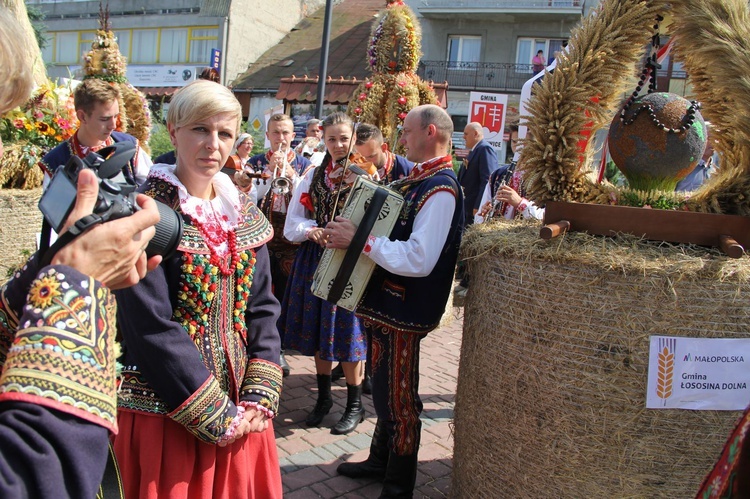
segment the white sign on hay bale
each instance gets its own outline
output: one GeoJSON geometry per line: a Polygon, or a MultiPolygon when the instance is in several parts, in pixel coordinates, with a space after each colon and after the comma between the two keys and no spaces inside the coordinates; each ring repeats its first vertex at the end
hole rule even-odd
{"type": "Polygon", "coordinates": [[[650,342],[648,373],[647,408],[652,409],[731,410],[744,410],[750,401],[750,339],[699,338],[652,336],[650,342]]]}

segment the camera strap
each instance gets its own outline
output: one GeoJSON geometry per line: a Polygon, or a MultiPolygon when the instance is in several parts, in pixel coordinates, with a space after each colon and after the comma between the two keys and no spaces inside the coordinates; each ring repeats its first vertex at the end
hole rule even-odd
{"type": "Polygon", "coordinates": [[[60,249],[77,237],[96,225],[100,224],[104,221],[100,215],[96,214],[89,214],[76,221],[68,230],[61,234],[53,244],[49,247],[51,228],[44,219],[43,226],[40,245],[40,269],[50,264],[53,257],[60,249]]]}

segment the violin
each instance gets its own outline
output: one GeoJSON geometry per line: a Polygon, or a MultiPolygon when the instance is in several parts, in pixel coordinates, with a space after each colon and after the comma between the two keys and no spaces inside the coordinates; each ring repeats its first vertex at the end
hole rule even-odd
{"type": "Polygon", "coordinates": [[[236,171],[242,170],[241,162],[238,156],[234,155],[229,155],[222,169],[228,169],[236,171]]]}
{"type": "Polygon", "coordinates": [[[345,167],[347,166],[347,160],[350,170],[352,165],[356,165],[360,169],[370,176],[374,175],[378,170],[377,166],[373,163],[367,160],[360,154],[356,152],[351,152],[348,156],[336,162],[340,164],[345,167]]]}
{"type": "Polygon", "coordinates": [[[257,179],[259,184],[260,179],[267,179],[271,177],[269,173],[255,172],[248,168],[244,169],[242,167],[239,158],[235,155],[230,155],[221,171],[229,176],[235,184],[247,184],[242,180],[253,179],[257,179]],[[239,181],[237,181],[236,174],[245,178],[239,181]]]}

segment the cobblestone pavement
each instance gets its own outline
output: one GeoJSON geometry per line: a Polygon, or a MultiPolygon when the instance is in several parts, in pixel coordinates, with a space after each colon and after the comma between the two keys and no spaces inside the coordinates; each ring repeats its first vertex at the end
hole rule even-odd
{"type": "MultiPolygon", "coordinates": [[[[313,358],[295,355],[286,355],[292,370],[291,375],[285,378],[279,416],[274,421],[283,483],[284,497],[288,499],[316,498],[377,498],[382,485],[374,480],[356,480],[337,475],[336,468],[341,462],[352,460],[357,461],[366,459],[376,419],[370,395],[363,395],[367,418],[349,435],[332,435],[329,430],[340,418],[346,403],[345,380],[336,381],[332,387],[334,406],[319,428],[307,428],[303,421],[315,403],[317,391],[313,358]]],[[[452,463],[453,439],[451,431],[463,321],[462,308],[452,308],[453,320],[428,335],[421,343],[420,376],[420,394],[425,407],[421,416],[423,424],[415,498],[442,498],[448,496],[452,463]]]]}

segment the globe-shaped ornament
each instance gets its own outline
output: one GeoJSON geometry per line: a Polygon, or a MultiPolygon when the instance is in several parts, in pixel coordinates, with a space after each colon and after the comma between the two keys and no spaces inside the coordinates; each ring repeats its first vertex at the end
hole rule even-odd
{"type": "Polygon", "coordinates": [[[677,183],[691,172],[700,160],[707,144],[707,130],[705,122],[700,112],[698,103],[689,101],[675,94],[663,92],[654,92],[637,98],[623,108],[611,123],[609,133],[609,148],[612,159],[627,179],[631,188],[646,191],[673,191],[677,183]]]}

